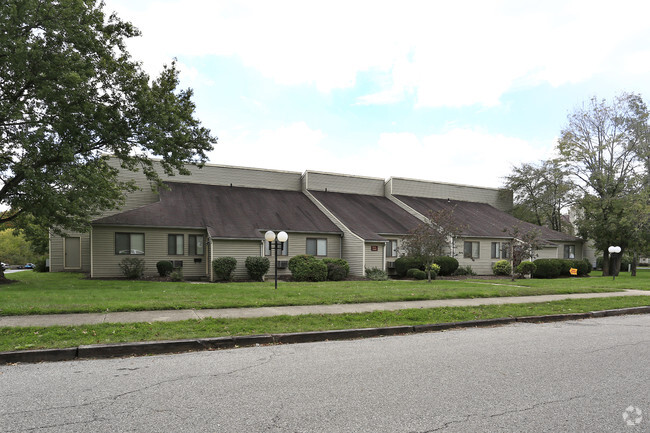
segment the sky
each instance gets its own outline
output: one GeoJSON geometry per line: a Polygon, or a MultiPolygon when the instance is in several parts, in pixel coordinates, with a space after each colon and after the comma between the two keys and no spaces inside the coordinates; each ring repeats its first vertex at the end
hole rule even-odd
{"type": "Polygon", "coordinates": [[[312,170],[385,178],[393,176],[499,188],[514,165],[551,158],[559,135],[567,123],[567,115],[594,97],[610,100],[623,92],[634,92],[650,99],[650,2],[642,0],[515,1],[380,1],[336,1],[106,0],[105,12],[114,12],[140,29],[143,35],[128,42],[128,50],[153,77],[176,57],[182,88],[193,88],[197,118],[219,138],[214,151],[209,153],[210,163],[302,172],[312,170]]]}

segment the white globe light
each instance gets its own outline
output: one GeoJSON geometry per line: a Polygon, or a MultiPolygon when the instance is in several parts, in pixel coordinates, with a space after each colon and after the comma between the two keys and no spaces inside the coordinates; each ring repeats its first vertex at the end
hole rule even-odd
{"type": "Polygon", "coordinates": [[[619,253],[621,252],[621,248],[618,246],[611,246],[608,248],[608,252],[611,254],[612,253],[619,253]]]}
{"type": "Polygon", "coordinates": [[[278,241],[283,242],[287,241],[288,237],[288,235],[286,232],[282,231],[278,234],[277,239],[278,237],[278,241]]]}
{"type": "Polygon", "coordinates": [[[270,230],[266,232],[264,238],[269,242],[273,242],[275,239],[275,233],[272,231],[270,230]]]}

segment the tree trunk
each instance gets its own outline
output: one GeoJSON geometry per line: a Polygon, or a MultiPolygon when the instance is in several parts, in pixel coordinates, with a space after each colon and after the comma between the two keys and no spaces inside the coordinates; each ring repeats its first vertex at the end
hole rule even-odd
{"type": "Polygon", "coordinates": [[[609,253],[606,249],[603,253],[602,271],[602,275],[605,276],[609,276],[611,275],[609,271],[610,269],[610,257],[609,253]]]}
{"type": "Polygon", "coordinates": [[[633,258],[631,266],[631,276],[635,277],[636,275],[638,259],[639,259],[639,255],[638,251],[634,251],[633,256],[633,258]]]}

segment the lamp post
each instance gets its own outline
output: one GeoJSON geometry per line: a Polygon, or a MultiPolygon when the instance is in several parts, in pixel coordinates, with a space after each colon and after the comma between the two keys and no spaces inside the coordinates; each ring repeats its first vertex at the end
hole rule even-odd
{"type": "Polygon", "coordinates": [[[615,280],[615,276],[618,274],[619,268],[620,265],[615,268],[617,269],[613,269],[612,265],[611,256],[614,254],[618,254],[622,251],[620,246],[611,246],[607,249],[610,254],[610,268],[612,273],[613,279],[614,280],[615,280]]]}
{"type": "Polygon", "coordinates": [[[282,230],[276,235],[271,229],[265,233],[265,239],[271,244],[270,247],[275,250],[275,288],[277,291],[278,270],[278,248],[282,250],[284,242],[286,242],[288,238],[288,234],[282,230]]]}

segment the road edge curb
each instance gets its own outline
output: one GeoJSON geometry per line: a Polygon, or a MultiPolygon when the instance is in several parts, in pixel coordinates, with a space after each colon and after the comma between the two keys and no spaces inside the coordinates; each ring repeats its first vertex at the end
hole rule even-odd
{"type": "Polygon", "coordinates": [[[529,323],[544,323],[635,314],[650,314],[650,306],[643,306],[578,313],[487,319],[480,320],[417,325],[408,325],[374,328],[366,328],[254,335],[175,340],[137,342],[108,344],[82,345],[77,347],[57,349],[46,349],[0,352],[0,364],[51,362],[90,359],[101,359],[118,357],[163,354],[257,346],[269,344],[285,344],[356,339],[414,333],[432,332],[473,327],[499,326],[518,322],[529,323]]]}

